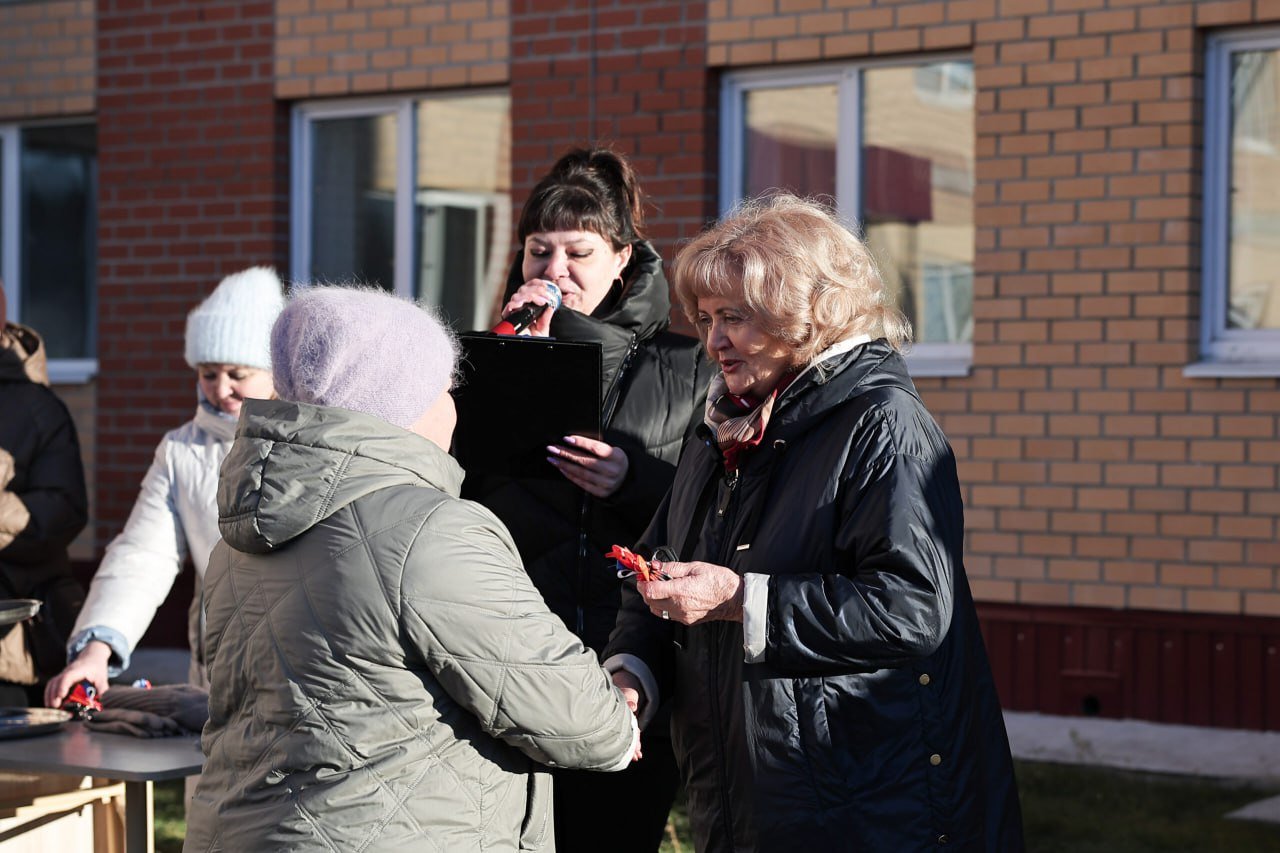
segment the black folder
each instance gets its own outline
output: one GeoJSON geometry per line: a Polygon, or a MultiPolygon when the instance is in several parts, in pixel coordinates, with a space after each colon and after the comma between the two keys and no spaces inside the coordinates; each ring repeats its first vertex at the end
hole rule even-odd
{"type": "Polygon", "coordinates": [[[459,419],[453,441],[453,453],[468,474],[468,480],[492,474],[553,479],[564,479],[547,460],[547,445],[562,443],[563,436],[576,434],[600,439],[602,351],[599,343],[477,333],[459,335],[462,347],[461,380],[454,394],[459,419]]]}

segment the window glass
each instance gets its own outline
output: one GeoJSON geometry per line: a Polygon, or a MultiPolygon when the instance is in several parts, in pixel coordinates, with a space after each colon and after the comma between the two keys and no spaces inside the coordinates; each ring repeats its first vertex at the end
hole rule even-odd
{"type": "Polygon", "coordinates": [[[973,277],[971,264],[925,261],[922,267],[923,316],[918,319],[917,325],[932,331],[935,340],[951,342],[972,340],[972,311],[973,277]]]}
{"type": "Polygon", "coordinates": [[[778,189],[785,189],[802,196],[824,196],[833,201],[836,195],[837,107],[838,86],[831,84],[751,89],[745,94],[742,186],[746,197],[753,197],[778,189]]]}
{"type": "Polygon", "coordinates": [[[413,289],[416,296],[438,307],[459,330],[483,327],[500,296],[511,242],[509,98],[504,94],[429,99],[416,104],[416,170],[414,190],[415,259],[413,289]]]}
{"type": "Polygon", "coordinates": [[[24,129],[21,133],[20,172],[20,241],[21,321],[39,331],[45,340],[48,358],[93,358],[96,350],[96,133],[93,125],[59,125],[24,129]]]}
{"type": "Polygon", "coordinates": [[[311,189],[311,257],[308,271],[309,281],[336,283],[358,282],[393,290],[395,286],[395,259],[394,232],[397,161],[396,115],[380,115],[316,120],[312,125],[313,135],[311,189]]]}
{"type": "Polygon", "coordinates": [[[510,97],[504,91],[461,94],[443,93],[421,98],[384,99],[364,105],[354,103],[301,105],[297,155],[310,172],[295,190],[295,203],[310,216],[295,223],[292,265],[317,281],[360,281],[435,305],[459,331],[485,327],[498,308],[512,243],[510,97]]]}
{"type": "Polygon", "coordinates": [[[1240,50],[1232,54],[1230,73],[1231,96],[1230,191],[1227,195],[1230,244],[1228,262],[1225,314],[1227,329],[1280,330],[1280,230],[1280,154],[1280,111],[1276,108],[1280,92],[1280,50],[1240,50]]]}
{"type": "Polygon", "coordinates": [[[970,343],[972,339],[972,273],[975,245],[973,218],[974,159],[974,96],[971,66],[968,62],[943,62],[924,65],[871,68],[863,71],[861,89],[861,217],[866,237],[887,284],[912,322],[917,343],[970,343]]]}

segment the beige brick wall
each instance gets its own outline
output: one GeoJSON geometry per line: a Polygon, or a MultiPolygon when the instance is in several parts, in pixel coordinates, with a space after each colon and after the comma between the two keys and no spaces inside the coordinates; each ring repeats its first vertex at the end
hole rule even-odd
{"type": "Polygon", "coordinates": [[[955,444],[965,487],[968,528],[968,568],[977,596],[988,601],[1280,615],[1280,500],[1276,496],[1280,441],[1280,385],[1275,379],[1184,379],[1182,368],[1198,358],[1202,76],[1203,36],[1217,27],[1280,22],[1280,3],[1070,0],[964,0],[888,3],[806,0],[711,0],[708,53],[710,63],[736,68],[784,62],[863,59],[964,50],[975,65],[977,150],[974,369],[968,378],[920,380],[925,397],[955,444]]]}
{"type": "Polygon", "coordinates": [[[0,120],[6,120],[86,114],[94,110],[95,60],[94,3],[90,0],[64,0],[60,2],[30,2],[0,5],[0,120]]]}
{"type": "Polygon", "coordinates": [[[508,80],[508,4],[503,0],[431,0],[417,3],[404,0],[276,0],[276,96],[285,99],[348,95],[370,95],[409,90],[502,84],[508,80]]]}

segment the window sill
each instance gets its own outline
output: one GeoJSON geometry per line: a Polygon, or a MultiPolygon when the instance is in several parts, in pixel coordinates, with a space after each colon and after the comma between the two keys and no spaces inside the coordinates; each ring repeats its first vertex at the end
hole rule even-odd
{"type": "Polygon", "coordinates": [[[972,368],[972,358],[959,358],[907,351],[904,356],[910,376],[919,378],[932,377],[964,377],[970,375],[972,368]]]}
{"type": "Polygon", "coordinates": [[[1255,378],[1280,377],[1280,359],[1255,361],[1222,361],[1204,360],[1185,366],[1182,375],[1189,378],[1255,378]]]}
{"type": "Polygon", "coordinates": [[[85,384],[97,376],[98,368],[98,363],[96,359],[56,359],[48,362],[48,373],[50,385],[62,385],[85,384]]]}

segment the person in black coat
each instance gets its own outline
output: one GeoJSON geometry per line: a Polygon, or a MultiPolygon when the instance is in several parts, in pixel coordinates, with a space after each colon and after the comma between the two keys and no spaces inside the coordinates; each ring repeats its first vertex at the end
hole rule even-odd
{"type": "MultiPolygon", "coordinates": [[[[619,154],[599,148],[572,150],[559,159],[532,192],[522,210],[517,232],[521,245],[508,285],[504,316],[531,302],[548,302],[547,281],[558,285],[563,306],[540,314],[529,333],[602,346],[602,441],[575,435],[548,449],[548,462],[563,475],[555,478],[467,477],[462,495],[487,505],[509,528],[530,576],[554,613],[590,647],[598,652],[608,639],[620,604],[619,581],[606,554],[614,544],[631,545],[638,540],[670,486],[683,442],[699,421],[711,367],[696,339],[668,331],[672,303],[660,256],[642,234],[642,195],[631,164],[619,154]]],[[[643,758],[618,775],[557,770],[554,783],[556,844],[559,851],[654,851],[659,846],[678,780],[668,738],[649,737],[643,758]]]]}
{"type": "Polygon", "coordinates": [[[605,655],[616,682],[638,705],[644,725],[649,708],[670,699],[672,740],[684,779],[696,848],[702,852],[815,850],[921,851],[939,848],[1007,852],[1023,849],[1020,809],[1007,737],[963,563],[963,511],[953,452],[921,401],[898,351],[910,328],[888,295],[862,242],[820,204],[782,195],[746,205],[686,245],[673,264],[676,295],[721,371],[710,383],[701,437],[683,453],[671,493],[644,537],[642,548],[671,547],[679,559],[655,564],[670,580],[641,581],[627,595],[605,655]]]}
{"type": "Polygon", "coordinates": [[[88,522],[88,502],[79,444],[71,413],[48,386],[46,351],[39,335],[27,326],[8,322],[4,291],[0,285],[0,527],[0,599],[30,598],[42,601],[40,612],[24,624],[0,626],[0,705],[40,704],[40,684],[62,668],[65,641],[84,600],[84,589],[73,576],[67,548],[88,522]]]}

